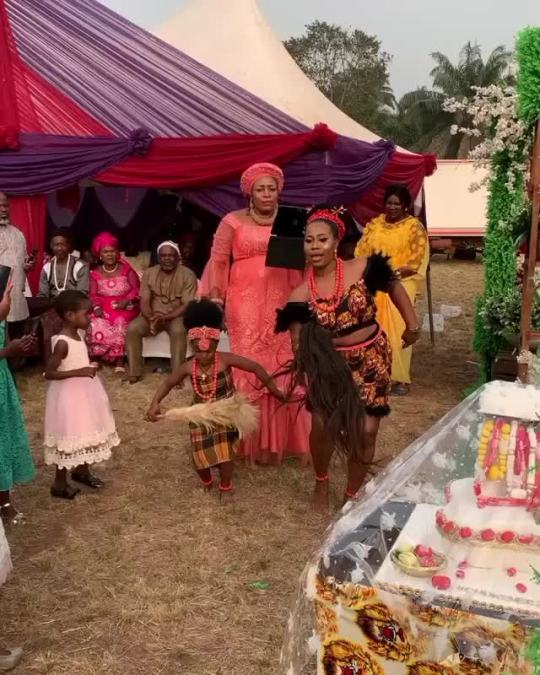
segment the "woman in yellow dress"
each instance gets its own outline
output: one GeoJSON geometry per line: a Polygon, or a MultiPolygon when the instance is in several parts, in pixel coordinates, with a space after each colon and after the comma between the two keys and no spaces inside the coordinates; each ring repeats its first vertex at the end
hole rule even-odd
{"type": "MultiPolygon", "coordinates": [[[[425,279],[429,258],[429,245],[426,231],[421,222],[410,214],[412,200],[408,189],[402,185],[391,185],[386,189],[384,201],[385,212],[368,223],[355,251],[356,257],[366,257],[378,253],[389,257],[391,266],[400,280],[413,304],[417,294],[418,284],[425,279]]],[[[401,315],[387,294],[379,293],[376,298],[378,321],[388,337],[393,356],[392,367],[393,393],[397,395],[406,395],[409,391],[411,380],[410,372],[412,348],[402,349],[401,337],[405,328],[401,315]]]]}

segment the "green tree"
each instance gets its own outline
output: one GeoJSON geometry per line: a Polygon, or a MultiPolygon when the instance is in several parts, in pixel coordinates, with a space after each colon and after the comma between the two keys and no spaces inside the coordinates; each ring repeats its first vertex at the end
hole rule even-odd
{"type": "Polygon", "coordinates": [[[383,124],[388,136],[393,136],[398,143],[412,150],[434,152],[443,158],[465,158],[474,145],[481,141],[481,138],[468,136],[461,133],[451,134],[450,130],[453,125],[470,128],[471,123],[465,112],[450,113],[443,109],[443,102],[450,97],[460,100],[472,97],[474,87],[485,87],[506,81],[511,82],[510,67],[511,54],[502,46],[495,48],[484,62],[480,46],[469,42],[462,48],[457,65],[453,64],[447,56],[439,52],[431,53],[436,64],[431,73],[433,82],[432,89],[420,88],[404,95],[383,124]]]}
{"type": "Polygon", "coordinates": [[[329,99],[352,118],[376,132],[381,120],[381,112],[385,107],[394,105],[394,98],[389,82],[388,66],[391,58],[387,53],[381,50],[381,43],[376,37],[370,36],[360,30],[348,30],[336,25],[316,21],[306,26],[304,35],[292,38],[285,42],[286,48],[306,74],[329,99]]]}

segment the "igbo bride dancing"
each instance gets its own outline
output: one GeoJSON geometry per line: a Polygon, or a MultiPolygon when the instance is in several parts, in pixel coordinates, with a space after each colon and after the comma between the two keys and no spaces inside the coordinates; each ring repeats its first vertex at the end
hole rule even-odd
{"type": "Polygon", "coordinates": [[[339,448],[348,459],[347,486],[344,500],[354,496],[360,487],[373,460],[380,419],[389,413],[388,399],[391,385],[391,355],[387,337],[377,324],[375,298],[377,292],[387,292],[403,318],[406,327],[402,339],[405,346],[413,344],[419,335],[416,316],[408,295],[393,273],[387,258],[377,254],[344,262],[337,255],[338,243],[346,234],[348,214],[343,211],[319,206],[309,214],[305,238],[305,254],[310,265],[307,280],[295,289],[285,307],[278,312],[276,331],[281,334],[290,330],[296,357],[290,369],[306,383],[306,405],[314,412],[310,445],[316,477],[314,504],[316,508],[327,509],[329,502],[329,466],[334,449],[339,448]]]}
{"type": "MultiPolygon", "coordinates": [[[[293,288],[302,281],[301,272],[266,267],[265,262],[272,226],[277,212],[279,195],[285,183],[281,168],[271,164],[254,164],[241,177],[241,190],[250,200],[248,208],[230,213],[223,218],[216,232],[210,258],[201,282],[201,292],[225,307],[225,315],[232,351],[259,363],[271,374],[279,370],[292,359],[290,341],[286,335],[275,335],[274,328],[276,309],[286,302],[293,288]]],[[[268,392],[262,389],[252,374],[235,371],[235,388],[258,404],[261,414],[260,432],[243,441],[238,453],[253,462],[276,463],[285,455],[307,455],[309,447],[310,415],[296,404],[283,405],[268,392]]],[[[277,382],[281,389],[287,388],[287,382],[277,382]]]]}

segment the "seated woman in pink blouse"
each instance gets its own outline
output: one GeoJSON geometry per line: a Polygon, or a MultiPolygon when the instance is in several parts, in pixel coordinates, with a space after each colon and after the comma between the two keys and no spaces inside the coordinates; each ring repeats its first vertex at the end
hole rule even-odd
{"type": "Polygon", "coordinates": [[[124,372],[124,363],[126,351],[126,334],[128,325],[139,313],[139,293],[140,283],[139,276],[129,263],[121,258],[117,238],[108,233],[102,233],[93,240],[92,253],[98,261],[98,266],[90,272],[90,298],[93,313],[91,321],[89,344],[91,357],[115,366],[115,372],[119,373],[124,372]]]}
{"type": "MultiPolygon", "coordinates": [[[[274,331],[276,309],[286,303],[291,291],[303,280],[300,272],[266,267],[265,262],[272,226],[277,212],[279,195],[285,182],[281,169],[273,164],[255,164],[242,175],[241,189],[249,201],[249,207],[228,214],[222,220],[216,232],[209,262],[201,280],[200,292],[225,306],[226,323],[232,351],[259,363],[271,374],[281,370],[292,358],[290,341],[282,334],[276,335],[274,331]]],[[[293,404],[283,405],[258,384],[255,378],[244,372],[234,372],[236,389],[258,404],[260,411],[260,431],[243,441],[238,453],[253,462],[276,463],[285,455],[308,456],[311,419],[306,411],[293,404]]],[[[280,388],[285,389],[288,383],[278,382],[280,388]]]]}

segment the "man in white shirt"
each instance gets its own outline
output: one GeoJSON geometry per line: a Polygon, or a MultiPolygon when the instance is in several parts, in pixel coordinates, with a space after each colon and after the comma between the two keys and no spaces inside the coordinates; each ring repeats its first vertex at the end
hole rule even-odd
{"type": "Polygon", "coordinates": [[[25,320],[30,316],[25,295],[26,273],[33,266],[27,256],[26,241],[23,233],[10,222],[8,197],[5,193],[0,192],[0,264],[7,266],[12,268],[12,279],[13,289],[11,295],[11,309],[7,318],[8,326],[8,334],[11,339],[22,336],[25,320]]]}

